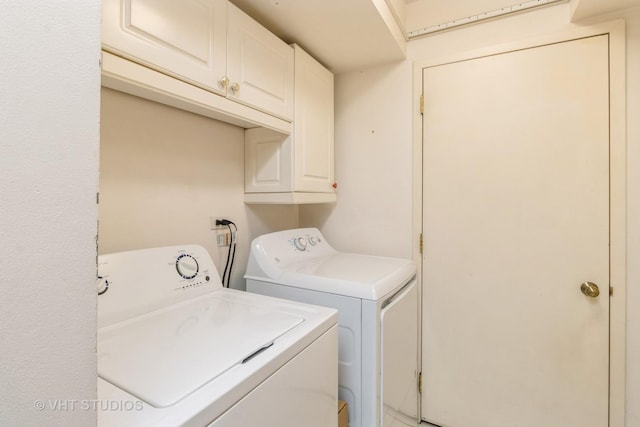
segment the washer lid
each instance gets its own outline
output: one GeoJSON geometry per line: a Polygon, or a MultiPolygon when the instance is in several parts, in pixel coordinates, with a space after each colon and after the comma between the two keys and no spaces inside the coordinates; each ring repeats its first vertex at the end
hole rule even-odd
{"type": "MultiPolygon", "coordinates": [[[[416,274],[415,264],[409,260],[394,258],[344,253],[338,252],[327,256],[316,257],[288,264],[280,268],[277,275],[271,276],[264,274],[264,270],[273,271],[272,269],[263,269],[261,274],[247,274],[244,278],[272,282],[294,287],[307,289],[371,300],[378,300],[390,293],[398,290],[416,274]]],[[[264,258],[258,261],[265,262],[264,258]]]]}
{"type": "Polygon", "coordinates": [[[225,292],[214,292],[206,296],[104,328],[98,332],[98,376],[155,407],[165,407],[175,403],[210,381],[236,366],[249,361],[250,357],[263,348],[267,348],[278,338],[302,322],[304,318],[270,308],[263,308],[254,303],[225,298],[225,292]]]}

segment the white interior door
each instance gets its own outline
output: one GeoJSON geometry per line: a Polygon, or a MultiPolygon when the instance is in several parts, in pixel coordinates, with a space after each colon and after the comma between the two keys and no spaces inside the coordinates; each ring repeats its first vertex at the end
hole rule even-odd
{"type": "Polygon", "coordinates": [[[422,418],[435,424],[450,427],[602,427],[608,425],[609,214],[609,113],[608,36],[603,35],[467,60],[424,69],[423,212],[424,253],[423,264],[423,377],[422,418]],[[580,289],[582,282],[594,282],[601,288],[599,297],[585,296],[580,289]]]}

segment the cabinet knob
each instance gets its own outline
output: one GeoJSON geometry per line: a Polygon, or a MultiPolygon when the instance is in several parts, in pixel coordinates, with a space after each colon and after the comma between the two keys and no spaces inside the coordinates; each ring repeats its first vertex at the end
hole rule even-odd
{"type": "Polygon", "coordinates": [[[240,85],[236,82],[231,85],[231,89],[234,95],[238,93],[240,89],[240,85]]]}
{"type": "Polygon", "coordinates": [[[227,89],[229,83],[229,79],[225,76],[223,76],[221,80],[219,82],[223,89],[227,89]]]}
{"type": "Polygon", "coordinates": [[[334,182],[332,185],[333,188],[336,189],[337,189],[338,185],[337,182],[334,182]]]}

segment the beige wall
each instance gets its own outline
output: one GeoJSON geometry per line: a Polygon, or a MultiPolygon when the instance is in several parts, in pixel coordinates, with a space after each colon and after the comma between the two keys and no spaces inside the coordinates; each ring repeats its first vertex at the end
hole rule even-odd
{"type": "Polygon", "coordinates": [[[335,85],[335,170],[338,187],[338,202],[333,205],[312,205],[300,207],[300,225],[320,227],[325,236],[332,245],[342,251],[388,256],[411,258],[411,196],[411,103],[412,82],[409,64],[397,64],[336,76],[335,85]]]}
{"type": "MultiPolygon", "coordinates": [[[[411,257],[413,232],[409,214],[412,210],[412,119],[416,106],[412,104],[413,62],[425,60],[566,30],[577,25],[569,23],[569,3],[559,4],[441,33],[409,42],[407,61],[344,74],[336,76],[336,178],[340,186],[337,204],[333,206],[300,208],[300,221],[304,226],[318,226],[336,247],[366,253],[411,257]]],[[[627,230],[628,263],[627,268],[628,311],[627,334],[627,427],[640,427],[640,342],[640,261],[640,196],[640,121],[634,119],[640,115],[640,7],[597,19],[601,21],[625,17],[627,36],[627,230]]]]}
{"type": "Polygon", "coordinates": [[[244,276],[251,240],[258,235],[272,231],[296,227],[298,223],[298,208],[293,206],[244,205],[244,133],[243,129],[204,117],[103,88],[101,108],[99,238],[99,254],[157,246],[188,244],[199,244],[207,248],[222,275],[228,247],[218,248],[215,242],[215,232],[210,229],[210,217],[231,219],[238,227],[238,242],[231,287],[244,289],[244,276]]]}

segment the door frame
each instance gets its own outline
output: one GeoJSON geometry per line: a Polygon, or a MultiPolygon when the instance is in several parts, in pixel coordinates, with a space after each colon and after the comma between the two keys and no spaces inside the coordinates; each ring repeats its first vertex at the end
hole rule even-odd
{"type": "MultiPolygon", "coordinates": [[[[422,319],[423,259],[420,236],[423,231],[422,217],[423,195],[422,183],[423,175],[422,118],[419,106],[423,88],[423,68],[562,42],[599,35],[609,35],[609,52],[610,166],[610,277],[610,286],[614,289],[610,300],[609,337],[609,427],[625,427],[626,386],[626,67],[626,56],[625,23],[623,19],[587,26],[516,42],[498,45],[435,59],[415,62],[413,72],[413,124],[413,210],[412,214],[413,246],[413,257],[418,269],[417,275],[420,307],[419,344],[419,369],[422,370],[422,319]]],[[[418,410],[421,418],[422,399],[419,395],[418,410]]]]}

